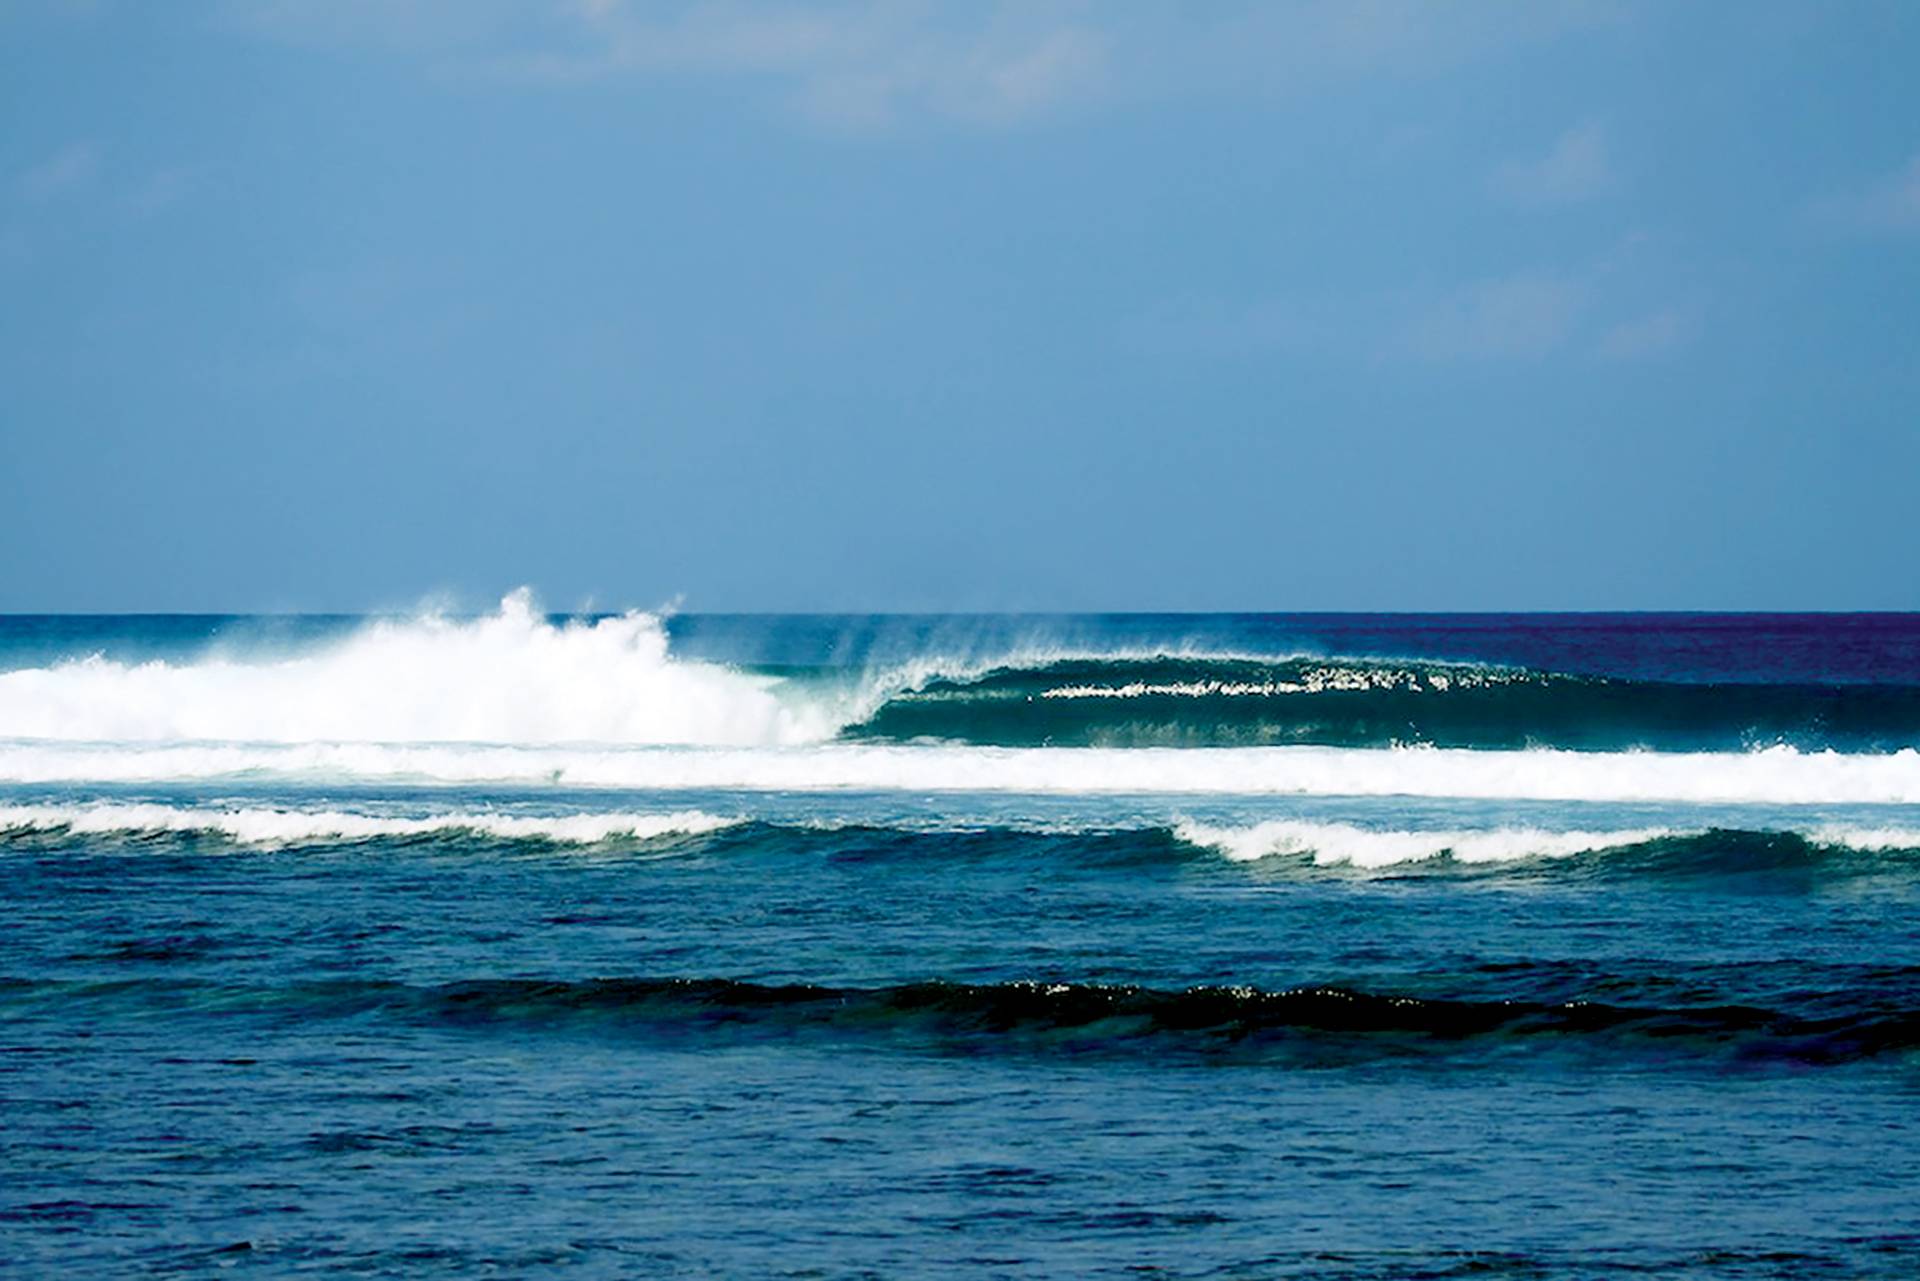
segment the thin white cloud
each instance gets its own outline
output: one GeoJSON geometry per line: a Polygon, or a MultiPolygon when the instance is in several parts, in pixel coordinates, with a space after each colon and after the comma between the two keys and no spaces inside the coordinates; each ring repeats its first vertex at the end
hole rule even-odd
{"type": "Polygon", "coordinates": [[[620,73],[721,74],[761,78],[809,120],[856,131],[881,129],[913,116],[930,116],[983,124],[1007,124],[1045,112],[1097,89],[1105,68],[1106,45],[1098,34],[1047,6],[964,9],[933,16],[914,6],[864,5],[793,8],[763,5],[703,5],[663,19],[658,12],[600,0],[581,13],[590,37],[579,52],[546,55],[521,65],[546,79],[592,79],[620,73]]]}
{"type": "Polygon", "coordinates": [[[1607,134],[1600,125],[1591,122],[1574,127],[1561,134],[1544,156],[1528,161],[1515,161],[1502,166],[1493,176],[1492,185],[1496,194],[1515,203],[1530,205],[1551,205],[1577,203],[1599,197],[1614,187],[1616,181],[1607,134]]]}
{"type": "Polygon", "coordinates": [[[1604,360],[1627,361],[1653,359],[1667,355],[1683,347],[1695,337],[1699,327],[1697,314],[1679,307],[1664,307],[1643,315],[1614,324],[1603,331],[1595,344],[1594,353],[1604,360]]]}
{"type": "Polygon", "coordinates": [[[99,166],[97,148],[87,141],[70,144],[20,175],[17,185],[20,192],[29,199],[37,201],[49,200],[85,185],[95,176],[99,166]]]}
{"type": "Polygon", "coordinates": [[[530,39],[549,39],[561,20],[570,16],[569,5],[517,5],[510,0],[228,0],[223,9],[232,25],[284,43],[314,46],[368,46],[396,51],[438,54],[456,50],[477,50],[530,39]]]}
{"type": "Polygon", "coordinates": [[[1008,126],[1103,101],[1228,93],[1257,96],[1298,91],[1341,76],[1443,72],[1481,54],[1607,20],[1592,0],[1540,0],[1447,10],[1395,0],[1299,0],[1283,5],[1241,2],[1189,7],[1099,4],[1086,0],[659,0],[297,0],[232,0],[231,20],[268,37],[298,43],[355,43],[421,54],[438,70],[562,86],[622,77],[722,76],[760,83],[776,101],[807,121],[842,131],[873,132],[916,119],[941,119],[983,126],[1008,126]]]}
{"type": "Polygon", "coordinates": [[[136,214],[150,217],[178,203],[187,195],[193,183],[194,173],[187,168],[173,168],[154,173],[128,197],[128,207],[136,214]]]}
{"type": "Polygon", "coordinates": [[[233,9],[233,21],[274,39],[303,44],[354,44],[419,52],[443,70],[556,86],[595,83],[618,77],[718,76],[758,82],[802,118],[834,129],[867,132],[920,116],[987,125],[1014,124],[1098,93],[1107,69],[1108,41],[1096,10],[1058,0],[969,4],[890,3],[874,0],[803,4],[788,0],[713,0],[639,4],[616,0],[551,0],[544,4],[513,4],[496,0],[271,0],[233,9]]]}
{"type": "Polygon", "coordinates": [[[1438,361],[1505,358],[1539,358],[1565,345],[1592,299],[1588,283],[1570,276],[1541,272],[1525,272],[1476,282],[1428,304],[1418,306],[1404,332],[1405,348],[1418,357],[1438,361]]]}
{"type": "Polygon", "coordinates": [[[1880,231],[1920,231],[1920,152],[1900,168],[1852,192],[1827,198],[1816,205],[1816,212],[1829,221],[1859,230],[1880,231]]]}
{"type": "Polygon", "coordinates": [[[1411,362],[1432,366],[1537,362],[1556,359],[1649,360],[1675,353],[1699,337],[1705,312],[1705,293],[1684,287],[1677,297],[1671,265],[1641,260],[1642,236],[1634,236],[1583,262],[1526,268],[1448,283],[1430,280],[1401,287],[1296,294],[1237,300],[1191,295],[1168,298],[1122,322],[1117,335],[1127,347],[1156,357],[1254,359],[1280,354],[1321,360],[1393,365],[1411,362]]]}
{"type": "Polygon", "coordinates": [[[1378,332],[1391,300],[1349,293],[1336,296],[1296,296],[1247,302],[1194,294],[1171,297],[1118,320],[1116,335],[1127,349],[1150,355],[1190,359],[1197,357],[1260,358],[1279,352],[1330,359],[1355,356],[1378,332]]]}

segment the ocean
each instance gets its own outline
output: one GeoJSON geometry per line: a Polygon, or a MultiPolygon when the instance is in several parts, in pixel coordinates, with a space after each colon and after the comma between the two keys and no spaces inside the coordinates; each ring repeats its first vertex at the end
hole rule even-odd
{"type": "Polygon", "coordinates": [[[0,617],[0,1269],[11,1275],[1453,1278],[1913,1278],[1920,1260],[1920,615],[548,616],[519,592],[482,617],[0,617]]]}

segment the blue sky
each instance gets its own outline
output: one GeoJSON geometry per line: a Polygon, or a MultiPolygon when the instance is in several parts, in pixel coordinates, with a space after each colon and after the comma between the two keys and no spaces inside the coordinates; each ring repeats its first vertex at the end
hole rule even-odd
{"type": "Polygon", "coordinates": [[[1920,7],[1909,4],[653,4],[398,0],[133,3],[18,0],[0,7],[0,610],[358,609],[400,607],[434,594],[477,603],[526,582],[554,608],[682,602],[692,609],[1920,608],[1920,74],[1920,7]]]}

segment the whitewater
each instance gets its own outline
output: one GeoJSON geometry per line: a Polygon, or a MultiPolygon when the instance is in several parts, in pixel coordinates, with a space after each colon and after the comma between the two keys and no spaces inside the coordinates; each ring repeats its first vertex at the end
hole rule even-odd
{"type": "MultiPolygon", "coordinates": [[[[857,840],[873,827],[873,817],[820,814],[751,823],[743,817],[690,810],[643,812],[572,811],[539,813],[488,805],[465,809],[421,808],[412,813],[239,803],[170,804],[93,801],[79,804],[0,804],[0,841],[37,838],[116,837],[139,842],[182,836],[222,841],[235,848],[297,850],[398,840],[415,843],[476,841],[675,852],[692,839],[739,831],[744,846],[784,840],[799,844],[857,840]],[[757,826],[753,841],[743,832],[757,826]]],[[[1344,822],[1274,819],[1235,826],[1195,821],[1173,813],[1156,822],[1136,817],[996,821],[977,815],[891,815],[886,828],[920,838],[992,836],[1015,846],[1031,839],[1091,837],[1146,849],[1164,837],[1175,845],[1241,862],[1304,856],[1317,866],[1376,870],[1443,860],[1462,865],[1569,859],[1594,855],[1643,853],[1655,845],[1684,851],[1730,834],[1710,827],[1655,827],[1565,830],[1533,826],[1379,828],[1344,822]]],[[[1920,829],[1816,822],[1745,834],[1761,841],[1785,839],[1813,853],[1920,855],[1920,829]]]]}
{"type": "Polygon", "coordinates": [[[216,649],[187,661],[119,662],[95,652],[44,666],[0,673],[0,729],[8,738],[104,742],[226,741],[284,743],[316,741],[679,744],[770,744],[820,741],[830,736],[858,711],[782,700],[777,680],[672,657],[660,617],[639,611],[590,621],[551,621],[536,610],[525,590],[508,595],[494,614],[470,620],[434,615],[373,622],[310,653],[266,659],[216,649]]]}

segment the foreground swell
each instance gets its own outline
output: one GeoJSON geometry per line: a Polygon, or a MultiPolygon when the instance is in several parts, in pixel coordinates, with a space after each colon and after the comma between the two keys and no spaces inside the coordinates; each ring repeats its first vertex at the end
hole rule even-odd
{"type": "Polygon", "coordinates": [[[1244,1063],[1416,1054],[1457,1057],[1505,1044],[1569,1044],[1582,1053],[1656,1061],[1708,1056],[1750,1063],[1839,1064],[1920,1047],[1920,975],[1851,995],[1850,1008],[1807,1013],[1737,1004],[1671,1006],[1508,994],[1471,1000],[1309,985],[1271,992],[1248,987],[1198,987],[1175,991],[1138,986],[1026,981],[984,984],[932,981],[868,988],[791,983],[775,985],[716,978],[477,979],[427,986],[346,980],[288,983],[269,988],[136,978],[109,982],[12,982],[0,988],[0,1006],[14,1019],[42,1018],[46,1009],[138,1018],[381,1021],[513,1036],[587,1035],[701,1041],[801,1039],[924,1053],[1041,1053],[1227,1056],[1244,1063]]]}

